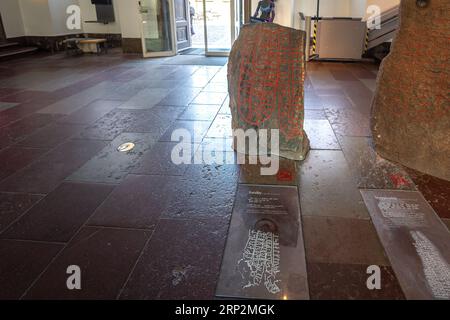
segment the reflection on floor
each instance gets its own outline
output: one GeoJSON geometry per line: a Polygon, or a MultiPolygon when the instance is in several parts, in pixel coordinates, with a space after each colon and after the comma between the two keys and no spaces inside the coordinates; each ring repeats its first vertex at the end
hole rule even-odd
{"type": "Polygon", "coordinates": [[[170,136],[174,129],[185,128],[197,136],[191,147],[220,145],[220,136],[230,133],[225,60],[199,57],[195,64],[180,57],[146,60],[112,53],[106,56],[87,56],[70,58],[60,55],[35,57],[0,63],[0,298],[128,298],[151,299],[177,298],[202,299],[214,296],[238,182],[263,184],[298,184],[299,188],[310,295],[311,299],[404,298],[357,188],[419,189],[448,226],[450,217],[450,183],[400,167],[378,157],[373,151],[370,138],[369,115],[377,68],[372,64],[309,63],[306,84],[306,129],[311,139],[312,151],[302,165],[285,160],[281,165],[282,169],[292,171],[291,183],[283,175],[261,180],[257,166],[219,165],[192,165],[176,166],[169,160],[172,147],[170,136]],[[383,288],[369,292],[366,286],[367,265],[382,265],[383,288]],[[82,290],[71,291],[66,289],[67,269],[72,264],[82,268],[82,290]],[[136,149],[126,154],[115,151],[119,145],[129,141],[136,142],[136,149]]]}

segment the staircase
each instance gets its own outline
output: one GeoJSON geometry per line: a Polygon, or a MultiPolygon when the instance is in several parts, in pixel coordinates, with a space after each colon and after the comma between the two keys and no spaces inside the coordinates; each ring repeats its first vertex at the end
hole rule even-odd
{"type": "Polygon", "coordinates": [[[16,58],[22,57],[25,55],[31,54],[37,51],[39,49],[36,47],[30,47],[22,46],[18,43],[14,42],[0,42],[0,61],[16,58]]]}
{"type": "Polygon", "coordinates": [[[397,6],[389,10],[382,12],[380,17],[381,21],[381,29],[374,29],[369,31],[367,48],[370,54],[381,61],[389,51],[390,45],[394,37],[399,26],[399,7],[397,6]]]}

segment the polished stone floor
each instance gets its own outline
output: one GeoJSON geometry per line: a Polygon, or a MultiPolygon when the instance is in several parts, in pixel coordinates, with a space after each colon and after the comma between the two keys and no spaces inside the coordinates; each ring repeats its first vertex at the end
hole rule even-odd
{"type": "Polygon", "coordinates": [[[172,148],[171,134],[174,129],[185,128],[196,135],[192,148],[222,146],[219,140],[230,135],[230,115],[228,107],[225,58],[180,57],[146,60],[113,52],[105,56],[86,56],[71,58],[61,55],[32,57],[0,63],[0,298],[15,299],[80,298],[91,299],[209,299],[214,297],[238,183],[265,184],[297,184],[299,188],[310,295],[312,299],[404,299],[403,295],[359,192],[360,188],[419,190],[446,224],[450,226],[450,183],[402,167],[378,157],[371,146],[369,114],[378,66],[368,63],[309,63],[305,87],[306,128],[313,149],[302,164],[284,160],[281,164],[281,175],[261,178],[258,165],[175,165],[169,160],[172,148]],[[369,291],[366,286],[366,267],[374,264],[382,266],[383,290],[369,291]],[[67,269],[71,265],[79,265],[82,271],[82,290],[70,291],[66,289],[67,269]],[[130,141],[137,147],[130,153],[117,152],[117,146],[130,141]]]}

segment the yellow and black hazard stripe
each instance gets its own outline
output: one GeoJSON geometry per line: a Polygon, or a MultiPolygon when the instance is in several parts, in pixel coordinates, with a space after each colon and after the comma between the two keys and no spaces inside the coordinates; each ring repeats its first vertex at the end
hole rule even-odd
{"type": "Polygon", "coordinates": [[[369,38],[370,30],[371,29],[367,28],[366,33],[364,48],[364,53],[366,53],[368,49],[369,42],[369,38]]]}
{"type": "Polygon", "coordinates": [[[316,54],[317,38],[317,29],[318,25],[317,20],[314,22],[313,39],[313,54],[316,54]]]}

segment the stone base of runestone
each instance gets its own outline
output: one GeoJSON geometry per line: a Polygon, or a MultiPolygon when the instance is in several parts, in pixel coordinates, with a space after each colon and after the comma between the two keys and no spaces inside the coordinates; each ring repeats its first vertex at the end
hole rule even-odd
{"type": "Polygon", "coordinates": [[[450,71],[449,67],[450,55],[448,12],[450,12],[450,0],[431,0],[423,7],[417,5],[416,1],[402,1],[400,9],[400,27],[391,47],[391,53],[383,60],[379,73],[372,111],[372,132],[376,150],[380,156],[414,169],[450,181],[450,106],[448,96],[450,85],[450,71]]]}

